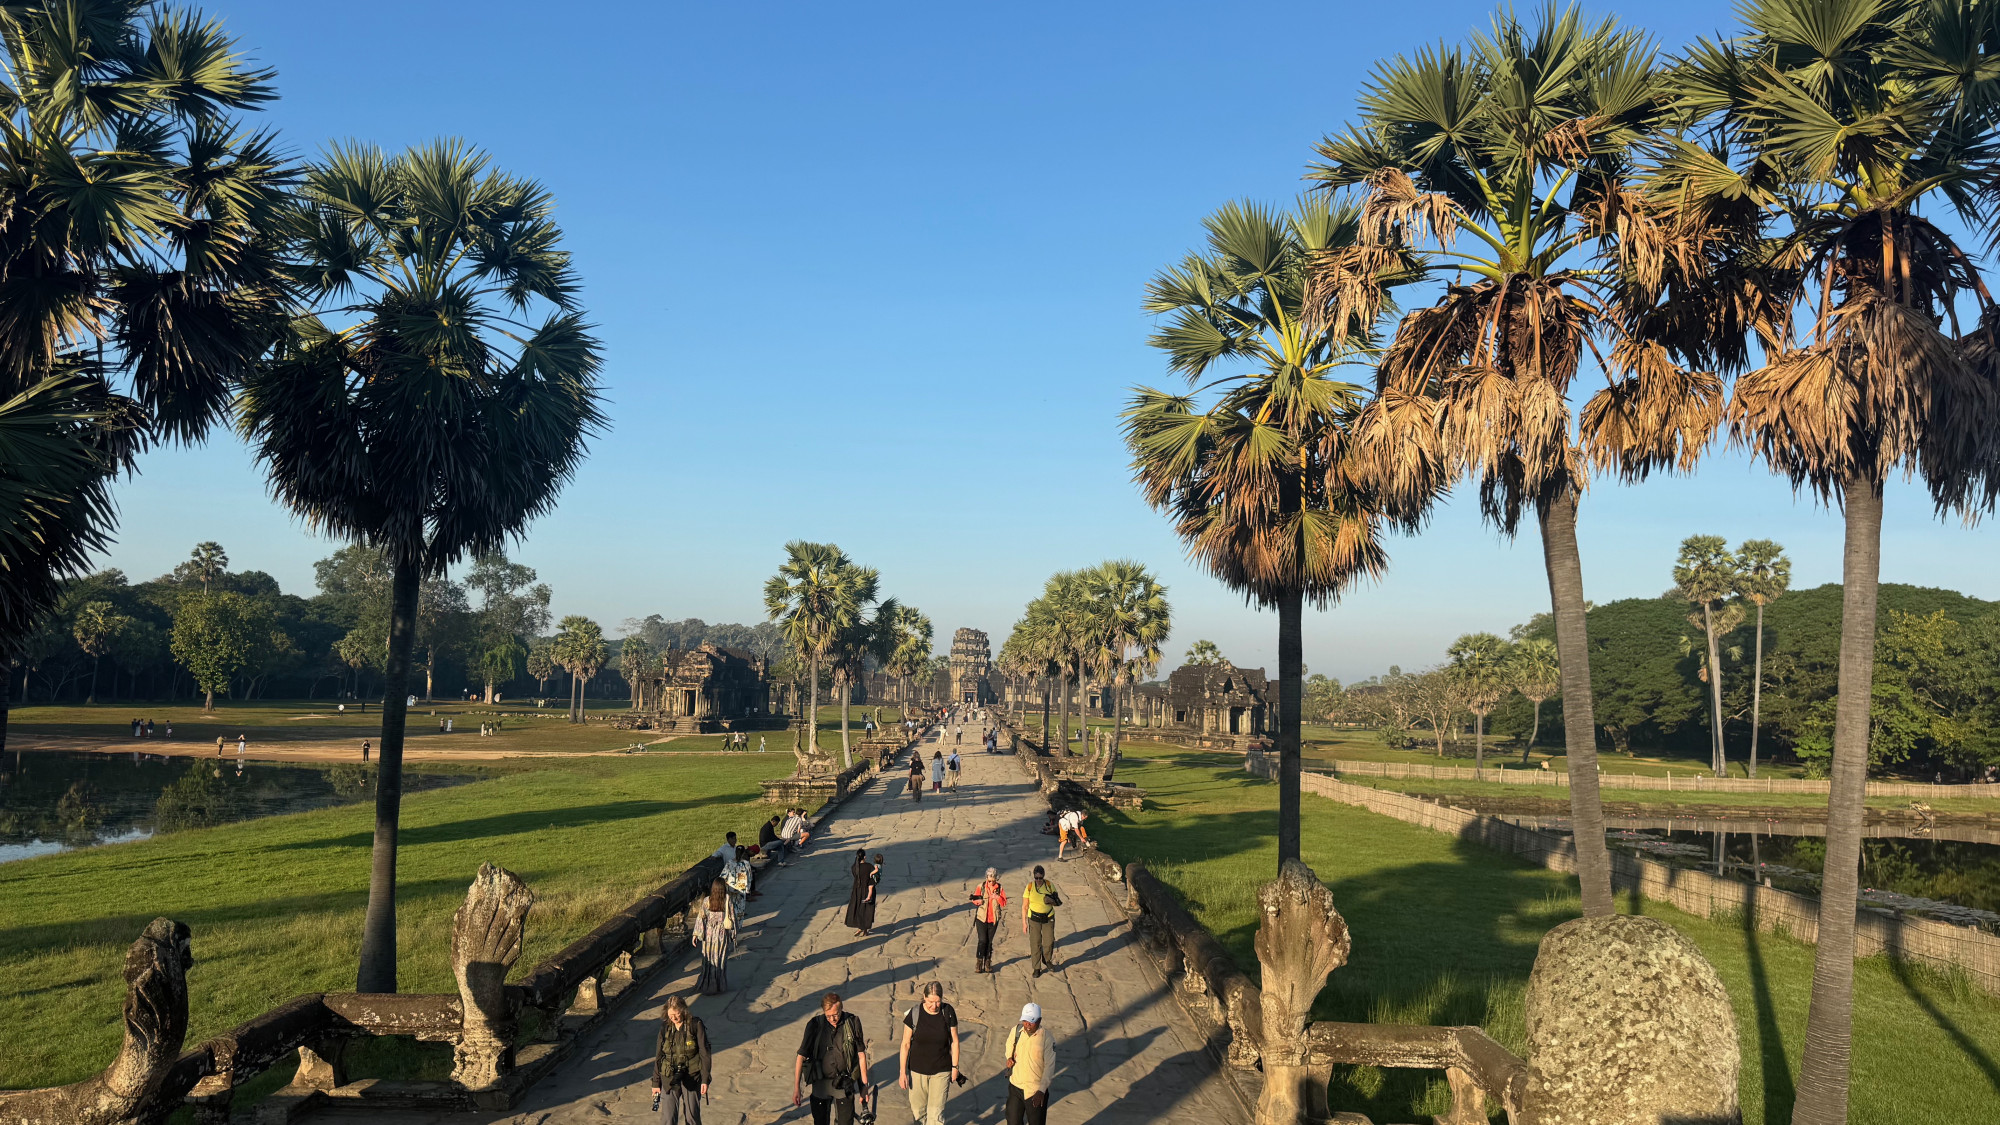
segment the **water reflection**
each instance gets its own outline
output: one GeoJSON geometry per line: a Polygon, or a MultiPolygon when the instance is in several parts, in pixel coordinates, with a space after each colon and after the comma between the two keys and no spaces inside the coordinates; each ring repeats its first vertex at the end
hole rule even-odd
{"type": "MultiPolygon", "coordinates": [[[[2000,830],[1976,826],[1942,824],[1931,826],[1886,824],[1867,825],[1862,854],[1863,901],[1869,905],[2000,931],[2000,830]]],[[[1606,818],[1607,841],[1614,849],[1660,861],[1784,889],[1817,894],[1824,865],[1824,822],[1781,818],[1606,818]]],[[[1522,826],[1569,833],[1569,819],[1503,814],[1500,818],[1522,826]]]]}
{"type": "MultiPolygon", "coordinates": [[[[227,823],[366,800],[373,798],[375,766],[358,763],[321,764],[248,761],[232,755],[228,759],[46,751],[14,752],[0,766],[0,863],[77,848],[142,839],[159,832],[227,823]]],[[[406,766],[403,785],[407,794],[476,780],[478,775],[461,772],[426,772],[406,766]]]]}

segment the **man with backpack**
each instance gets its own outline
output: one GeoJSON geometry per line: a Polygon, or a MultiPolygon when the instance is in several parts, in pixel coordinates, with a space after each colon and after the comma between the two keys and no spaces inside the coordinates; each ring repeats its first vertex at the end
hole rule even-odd
{"type": "Polygon", "coordinates": [[[1042,1012],[1037,1004],[1031,1002],[1023,1006],[1019,1023],[1010,1031],[1006,1045],[1006,1064],[1009,1074],[1005,1119],[1009,1125],[1046,1125],[1050,1083],[1055,1072],[1055,1059],[1051,1036],[1042,1029],[1042,1012]]]}
{"type": "Polygon", "coordinates": [[[855,1096],[868,1085],[865,1039],[859,1018],[844,1011],[839,993],[829,992],[822,997],[822,1015],[808,1021],[795,1061],[793,1106],[800,1103],[802,1082],[810,1078],[810,1109],[814,1125],[851,1125],[854,1118],[855,1096]]]}
{"type": "Polygon", "coordinates": [[[1033,878],[1024,890],[1022,898],[1022,931],[1028,938],[1034,978],[1055,967],[1053,954],[1055,942],[1055,909],[1063,904],[1057,888],[1046,880],[1044,868],[1038,864],[1033,870],[1033,878]]]}

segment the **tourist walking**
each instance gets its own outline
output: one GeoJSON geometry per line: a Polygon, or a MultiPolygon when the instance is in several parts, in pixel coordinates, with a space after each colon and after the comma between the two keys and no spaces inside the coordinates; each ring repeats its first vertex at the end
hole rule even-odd
{"type": "Polygon", "coordinates": [[[745,854],[745,849],[738,847],[735,851],[735,856],[722,865],[720,877],[730,891],[735,900],[735,906],[739,916],[744,910],[748,901],[752,896],[752,870],[745,854]]]}
{"type": "Polygon", "coordinates": [[[1047,881],[1043,867],[1038,865],[1033,869],[1032,878],[1024,890],[1021,903],[1023,933],[1028,936],[1033,977],[1037,977],[1054,968],[1055,924],[1055,911],[1063,903],[1056,887],[1047,881]]]}
{"type": "Polygon", "coordinates": [[[946,761],[945,766],[945,779],[947,788],[953,793],[957,792],[962,764],[956,748],[946,761]]]}
{"type": "Polygon", "coordinates": [[[839,993],[829,992],[822,997],[822,1015],[808,1020],[795,1060],[793,1106],[800,1104],[802,1082],[810,1083],[809,1100],[813,1125],[851,1125],[854,1115],[854,1095],[868,1084],[868,1063],[864,1033],[858,1017],[844,1011],[839,993]]]}
{"type": "Polygon", "coordinates": [[[850,869],[851,884],[845,923],[854,929],[856,936],[866,936],[874,924],[876,908],[876,887],[879,880],[879,868],[869,861],[865,849],[857,851],[855,860],[850,869]]]}
{"type": "Polygon", "coordinates": [[[685,1002],[680,996],[672,996],[666,1002],[656,1043],[656,1057],[653,1072],[653,1094],[660,1113],[659,1125],[701,1125],[701,1100],[707,1095],[712,1075],[711,1051],[703,1022],[689,1013],[685,1002]]]}
{"type": "Polygon", "coordinates": [[[908,776],[907,789],[913,801],[920,802],[924,783],[924,765],[920,749],[913,751],[908,776]]]}
{"type": "Polygon", "coordinates": [[[1042,1030],[1042,1012],[1037,1003],[1024,1004],[1018,1025],[1010,1031],[1006,1045],[1006,1066],[1010,1072],[1005,1117],[1007,1125],[1046,1125],[1049,1088],[1055,1069],[1055,1056],[1051,1036],[1042,1030]]]}
{"type": "Polygon", "coordinates": [[[247,746],[247,737],[240,733],[237,740],[237,756],[240,758],[244,756],[247,746]]]}
{"type": "Polygon", "coordinates": [[[219,735],[216,740],[216,756],[219,758],[224,756],[225,750],[225,738],[219,735]]]}
{"type": "Polygon", "coordinates": [[[692,927],[692,941],[701,952],[702,964],[698,980],[698,991],[709,996],[727,990],[726,964],[733,945],[739,915],[728,885],[719,878],[711,883],[707,898],[698,912],[692,927]]]}
{"type": "Polygon", "coordinates": [[[942,752],[938,751],[933,754],[930,766],[931,783],[933,792],[942,792],[945,770],[942,752]]]}
{"type": "Polygon", "coordinates": [[[975,905],[974,923],[977,940],[976,956],[978,973],[992,973],[993,940],[1008,901],[998,879],[996,868],[988,867],[980,886],[971,893],[970,898],[975,905]]]}
{"type": "Polygon", "coordinates": [[[371,741],[365,738],[361,745],[361,762],[366,763],[370,760],[371,746],[371,741]]]}
{"type": "Polygon", "coordinates": [[[1087,815],[1080,809],[1071,809],[1062,813],[1057,820],[1059,843],[1058,860],[1066,860],[1064,853],[1072,836],[1076,838],[1078,850],[1083,850],[1090,842],[1082,825],[1087,815]]]}
{"type": "Polygon", "coordinates": [[[933,980],[923,986],[921,1004],[906,1011],[903,1017],[899,1086],[908,1092],[913,1125],[943,1125],[944,1108],[953,1082],[959,1078],[959,1039],[956,1014],[952,1006],[944,1002],[942,984],[933,980]]]}

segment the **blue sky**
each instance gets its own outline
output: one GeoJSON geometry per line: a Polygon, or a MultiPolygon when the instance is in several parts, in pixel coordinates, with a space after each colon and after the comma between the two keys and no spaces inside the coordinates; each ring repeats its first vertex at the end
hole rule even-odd
{"type": "MultiPolygon", "coordinates": [[[[1291,200],[1314,141],[1343,122],[1372,61],[1485,23],[1490,3],[1089,5],[486,3],[353,0],[339,7],[223,0],[209,6],[277,76],[282,98],[265,116],[302,156],[349,137],[396,148],[443,135],[461,135],[554,192],[606,351],[611,428],[561,502],[514,553],[555,586],[557,613],[757,620],[760,588],[790,538],[831,540],[882,572],[885,590],[929,612],[944,643],[960,624],[987,629],[997,642],[1050,572],[1120,555],[1146,561],[1170,587],[1177,620],[1171,654],[1206,636],[1242,665],[1275,664],[1275,623],[1186,563],[1180,544],[1131,487],[1115,416],[1134,383],[1169,385],[1138,304],[1145,280],[1198,242],[1200,218],[1229,199],[1291,200]]],[[[1547,606],[1538,540],[1501,541],[1466,503],[1451,503],[1421,538],[1391,540],[1392,572],[1306,623],[1307,664],[1343,679],[1434,662],[1458,632],[1504,628],[1547,606]]],[[[1841,522],[1735,452],[1716,451],[1696,479],[1594,487],[1579,518],[1587,594],[1596,601],[1661,592],[1679,539],[1697,532],[1783,541],[1801,587],[1839,580],[1841,522]]],[[[269,570],[290,590],[310,593],[312,561],[332,550],[271,503],[241,443],[224,434],[200,449],[154,451],[121,492],[121,538],[106,561],[139,579],[164,572],[198,540],[223,541],[236,567],[269,570]]],[[[1919,491],[1900,485],[1889,493],[1883,578],[2000,598],[1996,531],[1935,521],[1919,491]]],[[[1601,7],[1637,19],[1670,46],[1729,25],[1725,3],[1601,7]]]]}

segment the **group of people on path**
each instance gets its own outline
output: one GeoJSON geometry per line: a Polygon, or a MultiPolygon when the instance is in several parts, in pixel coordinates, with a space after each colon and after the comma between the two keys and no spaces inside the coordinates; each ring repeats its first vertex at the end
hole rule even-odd
{"type": "MultiPolygon", "coordinates": [[[[821,997],[821,1012],[807,1022],[795,1056],[793,1105],[807,1104],[814,1125],[852,1125],[859,1106],[872,1106],[867,1041],[859,1016],[847,1011],[838,992],[821,997]]],[[[906,1092],[914,1124],[942,1125],[949,1094],[968,1080],[960,1069],[958,1021],[939,981],[924,984],[919,1003],[902,1012],[897,1087],[906,1092]]],[[[667,1000],[658,1034],[652,1080],[661,1125],[698,1125],[712,1078],[711,1050],[705,1028],[680,996],[667,1000]]],[[[994,973],[994,942],[1011,901],[1016,901],[1034,978],[1055,969],[1056,915],[1063,898],[1037,865],[1017,900],[1010,900],[992,866],[969,896],[976,938],[976,973],[994,973]]],[[[697,987],[704,995],[727,990],[727,963],[747,901],[756,898],[748,850],[730,833],[715,854],[724,864],[692,919],[692,938],[702,957],[697,987]]],[[[1056,1069],[1053,1037],[1043,1029],[1041,1007],[1028,1002],[1006,1039],[1007,1099],[1004,1119],[1011,1125],[1045,1125],[1050,1084],[1056,1069]]],[[[858,938],[870,935],[876,922],[886,854],[858,848],[848,870],[849,892],[844,920],[858,938]]],[[[757,849],[781,867],[805,845],[811,830],[803,809],[790,809],[761,826],[757,849]]],[[[932,791],[956,789],[961,765],[955,750],[948,759],[938,751],[928,761],[932,791]]],[[[920,801],[927,763],[919,749],[913,752],[909,789],[920,801]]],[[[1082,840],[1081,818],[1065,826],[1059,854],[1073,832],[1082,840]]],[[[940,715],[937,738],[942,743],[947,719],[940,715]]]]}
{"type": "MultiPolygon", "coordinates": [[[[138,739],[153,737],[155,733],[155,723],[151,718],[134,718],[130,720],[131,726],[131,738],[138,739]]],[[[164,737],[171,738],[173,732],[170,720],[165,723],[164,737]]]]}

